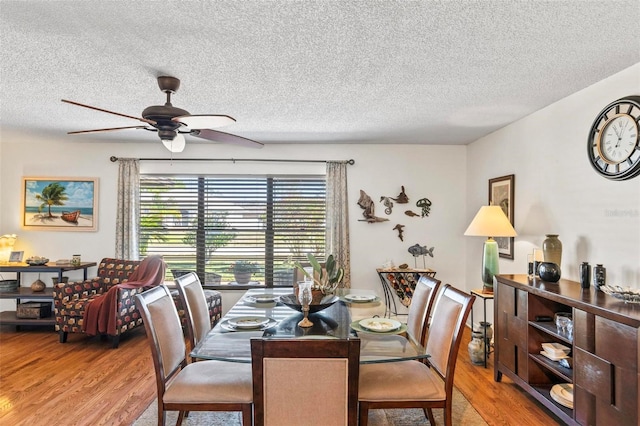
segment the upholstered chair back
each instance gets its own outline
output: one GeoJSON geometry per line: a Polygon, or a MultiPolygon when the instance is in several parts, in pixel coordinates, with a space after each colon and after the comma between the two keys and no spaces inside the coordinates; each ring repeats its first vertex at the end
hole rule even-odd
{"type": "Polygon", "coordinates": [[[172,297],[169,291],[163,284],[138,295],[136,301],[142,316],[148,338],[152,339],[152,350],[154,362],[158,373],[158,385],[164,387],[165,381],[184,365],[186,356],[186,348],[180,319],[172,297]]]}
{"type": "Polygon", "coordinates": [[[357,410],[360,339],[329,339],[320,340],[292,339],[283,340],[273,339],[251,339],[253,380],[254,426],[347,425],[355,426],[357,422],[357,410]]]}
{"type": "Polygon", "coordinates": [[[424,345],[426,330],[428,325],[428,321],[436,294],[440,286],[440,281],[428,276],[421,276],[416,284],[409,309],[407,320],[407,331],[414,339],[424,345]]]}
{"type": "Polygon", "coordinates": [[[445,376],[453,385],[453,371],[466,320],[475,296],[471,296],[447,284],[440,293],[434,307],[431,324],[428,330],[426,341],[426,351],[430,354],[429,363],[444,380],[445,376]]]}
{"type": "Polygon", "coordinates": [[[199,278],[193,271],[174,279],[179,293],[185,305],[185,310],[187,314],[187,329],[192,348],[199,342],[205,338],[207,334],[211,329],[211,320],[209,314],[209,308],[205,294],[199,278]]]}

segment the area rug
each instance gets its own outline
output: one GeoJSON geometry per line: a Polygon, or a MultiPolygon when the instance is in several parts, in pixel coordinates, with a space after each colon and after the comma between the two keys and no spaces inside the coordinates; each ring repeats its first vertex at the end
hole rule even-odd
{"type": "MultiPolygon", "coordinates": [[[[387,409],[385,410],[369,410],[369,426],[413,426],[430,424],[421,409],[387,409]]],[[[241,426],[240,412],[190,412],[189,417],[182,423],[186,426],[241,426]]],[[[454,388],[453,397],[454,401],[453,410],[453,425],[478,426],[487,424],[478,413],[458,390],[454,388]]],[[[157,426],[157,404],[155,400],[134,423],[133,426],[157,426]]],[[[443,409],[433,409],[436,425],[444,425],[443,409]]],[[[176,425],[177,412],[168,412],[166,425],[176,425]]]]}

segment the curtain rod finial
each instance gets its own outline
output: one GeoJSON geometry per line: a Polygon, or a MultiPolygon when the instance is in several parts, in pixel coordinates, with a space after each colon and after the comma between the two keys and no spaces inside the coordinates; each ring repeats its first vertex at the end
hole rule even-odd
{"type": "Polygon", "coordinates": [[[352,165],[356,164],[355,163],[355,160],[351,159],[347,161],[347,164],[352,165]]]}
{"type": "Polygon", "coordinates": [[[110,159],[111,162],[115,162],[119,160],[118,159],[116,156],[111,156],[110,159]]]}

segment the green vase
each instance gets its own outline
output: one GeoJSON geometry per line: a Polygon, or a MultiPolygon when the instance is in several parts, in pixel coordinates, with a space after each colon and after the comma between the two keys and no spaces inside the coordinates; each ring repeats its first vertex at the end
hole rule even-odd
{"type": "Polygon", "coordinates": [[[546,238],[543,242],[542,247],[544,259],[544,262],[550,262],[555,264],[561,267],[562,249],[562,243],[558,238],[558,234],[547,234],[546,238]]]}

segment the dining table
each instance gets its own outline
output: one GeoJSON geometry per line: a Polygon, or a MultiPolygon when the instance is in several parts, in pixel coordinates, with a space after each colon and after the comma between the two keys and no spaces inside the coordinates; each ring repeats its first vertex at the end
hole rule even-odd
{"type": "Polygon", "coordinates": [[[216,360],[244,363],[251,363],[251,339],[258,338],[281,339],[361,339],[360,363],[365,364],[424,359],[429,357],[424,347],[406,332],[406,324],[396,320],[377,316],[353,320],[352,313],[363,306],[379,304],[381,299],[369,290],[339,289],[332,295],[325,296],[321,302],[323,309],[317,310],[320,306],[310,305],[311,311],[307,316],[314,325],[310,327],[301,327],[297,324],[304,318],[292,287],[278,287],[262,289],[254,288],[247,291],[239,300],[192,350],[190,354],[193,359],[216,360]]]}

